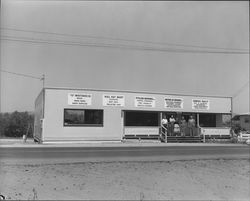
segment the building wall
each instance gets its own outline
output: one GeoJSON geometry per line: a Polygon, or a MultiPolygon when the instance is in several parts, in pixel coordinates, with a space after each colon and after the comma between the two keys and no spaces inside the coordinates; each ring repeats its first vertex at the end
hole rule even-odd
{"type": "Polygon", "coordinates": [[[45,141],[54,140],[121,140],[123,133],[123,123],[122,110],[136,110],[159,111],[172,111],[191,112],[196,113],[200,112],[219,113],[231,113],[231,98],[209,97],[193,96],[171,95],[162,94],[144,93],[109,91],[86,90],[56,89],[49,89],[49,88],[45,90],[45,104],[43,138],[45,141]],[[104,109],[104,123],[103,127],[64,127],[63,122],[65,108],[74,109],[104,109]],[[92,94],[92,104],[88,106],[72,105],[68,104],[68,93],[81,93],[92,94]],[[125,95],[125,102],[124,106],[103,106],[103,95],[125,95]],[[151,97],[155,98],[155,107],[135,107],[135,97],[137,96],[151,97]],[[183,98],[183,108],[179,109],[171,109],[165,108],[164,98],[183,98]],[[192,109],[192,99],[204,99],[209,100],[210,106],[208,110],[198,110],[192,109]]]}
{"type": "Polygon", "coordinates": [[[121,125],[123,121],[121,117],[121,108],[105,107],[105,109],[102,105],[102,98],[99,96],[102,94],[94,93],[89,91],[85,92],[81,91],[63,90],[46,90],[45,96],[46,104],[44,125],[45,123],[44,134],[44,140],[121,140],[122,129],[121,125]],[[64,110],[65,108],[72,109],[104,109],[104,123],[103,127],[71,127],[73,126],[65,127],[63,126],[64,110]],[[88,93],[92,94],[92,106],[76,106],[68,105],[68,93],[88,93]]]}

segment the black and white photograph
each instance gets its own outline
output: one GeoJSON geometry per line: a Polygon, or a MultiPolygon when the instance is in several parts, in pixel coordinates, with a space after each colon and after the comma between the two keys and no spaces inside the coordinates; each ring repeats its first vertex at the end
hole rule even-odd
{"type": "Polygon", "coordinates": [[[250,30],[250,1],[136,1],[39,0],[0,0],[0,200],[157,200],[246,201],[250,200],[250,30]]]}

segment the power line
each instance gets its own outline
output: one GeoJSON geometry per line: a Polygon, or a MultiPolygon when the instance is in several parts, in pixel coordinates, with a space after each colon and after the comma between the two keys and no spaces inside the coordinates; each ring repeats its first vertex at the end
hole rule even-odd
{"type": "Polygon", "coordinates": [[[234,98],[235,97],[238,95],[248,86],[250,87],[249,85],[249,81],[248,81],[239,89],[238,90],[238,91],[234,93],[232,97],[234,98]]]}
{"type": "Polygon", "coordinates": [[[175,43],[159,42],[147,41],[141,40],[137,40],[120,38],[104,37],[98,36],[80,35],[76,34],[72,34],[53,32],[40,31],[30,30],[21,29],[11,28],[6,28],[2,27],[1,29],[6,30],[10,30],[20,32],[43,34],[63,36],[67,36],[81,38],[101,39],[113,40],[114,41],[133,42],[149,44],[161,45],[176,46],[180,47],[197,48],[209,49],[226,50],[232,50],[245,51],[249,51],[249,49],[230,48],[219,47],[205,46],[193,45],[179,44],[175,43]]]}
{"type": "Polygon", "coordinates": [[[16,37],[4,36],[0,39],[4,40],[15,41],[25,42],[38,43],[56,44],[67,45],[85,46],[94,47],[105,47],[114,48],[129,49],[142,50],[155,51],[172,52],[191,53],[215,53],[234,54],[249,54],[249,52],[228,51],[215,51],[201,50],[197,50],[177,49],[168,49],[151,47],[139,46],[124,45],[118,44],[98,43],[82,43],[69,41],[51,40],[36,39],[32,38],[22,37],[16,37]]]}
{"type": "Polygon", "coordinates": [[[27,77],[35,79],[42,80],[44,79],[44,75],[41,79],[41,77],[38,77],[30,75],[20,73],[12,72],[4,70],[1,69],[0,71],[6,73],[12,74],[20,76],[27,77]]]}
{"type": "Polygon", "coordinates": [[[103,43],[79,42],[69,41],[55,40],[51,40],[47,39],[47,40],[36,38],[22,37],[6,36],[2,35],[1,40],[14,41],[36,43],[56,44],[65,45],[80,46],[97,47],[115,48],[126,49],[142,50],[147,51],[159,51],[164,52],[185,53],[207,53],[228,54],[249,54],[249,52],[229,51],[218,51],[200,50],[186,49],[166,48],[158,48],[150,46],[141,46],[129,45],[119,44],[103,43]]]}

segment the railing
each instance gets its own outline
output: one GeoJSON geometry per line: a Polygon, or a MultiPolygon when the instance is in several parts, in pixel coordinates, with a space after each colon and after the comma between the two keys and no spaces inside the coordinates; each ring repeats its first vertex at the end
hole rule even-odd
{"type": "Polygon", "coordinates": [[[168,130],[163,124],[160,129],[161,137],[160,135],[160,140],[165,142],[166,144],[167,142],[167,136],[168,130]]]}

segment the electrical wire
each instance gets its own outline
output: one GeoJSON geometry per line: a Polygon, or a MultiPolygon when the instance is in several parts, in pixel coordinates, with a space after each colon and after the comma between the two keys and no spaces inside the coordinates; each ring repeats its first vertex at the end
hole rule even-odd
{"type": "Polygon", "coordinates": [[[38,38],[22,37],[18,37],[1,35],[1,40],[16,41],[22,42],[37,43],[56,44],[65,45],[78,46],[99,47],[113,48],[128,49],[140,50],[149,51],[173,52],[178,53],[207,53],[228,54],[249,54],[249,52],[237,51],[219,51],[199,50],[185,49],[167,48],[163,48],[148,46],[141,46],[129,45],[119,44],[103,43],[83,42],[66,41],[58,40],[54,40],[46,39],[46,40],[38,38]]]}
{"type": "Polygon", "coordinates": [[[233,98],[237,96],[248,86],[250,87],[249,85],[249,81],[247,81],[239,90],[232,95],[233,98]]]}
{"type": "Polygon", "coordinates": [[[114,41],[133,42],[149,44],[161,45],[176,46],[180,47],[197,48],[209,49],[224,50],[232,50],[245,51],[249,51],[249,49],[230,48],[216,47],[208,46],[190,45],[173,43],[161,42],[145,41],[141,40],[137,40],[120,38],[105,37],[95,36],[84,35],[72,34],[61,33],[55,32],[37,31],[33,30],[29,30],[13,28],[9,28],[1,27],[0,29],[5,30],[10,30],[18,32],[34,33],[38,34],[42,34],[66,36],[81,38],[101,39],[113,40],[114,41]]]}
{"type": "Polygon", "coordinates": [[[30,75],[19,73],[9,71],[3,70],[1,69],[0,71],[6,73],[12,74],[20,76],[27,77],[35,79],[43,80],[43,78],[38,77],[30,75]]]}

